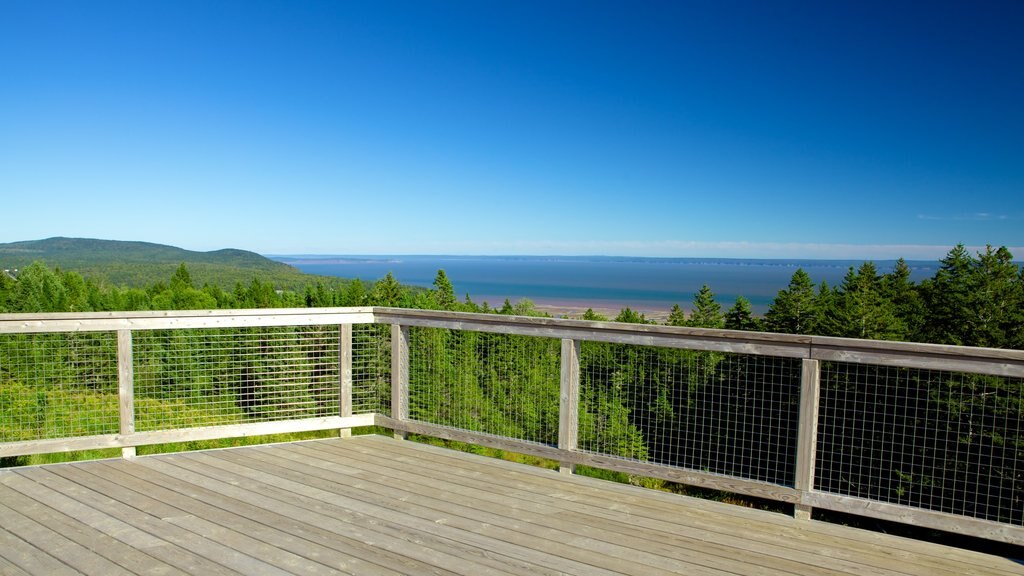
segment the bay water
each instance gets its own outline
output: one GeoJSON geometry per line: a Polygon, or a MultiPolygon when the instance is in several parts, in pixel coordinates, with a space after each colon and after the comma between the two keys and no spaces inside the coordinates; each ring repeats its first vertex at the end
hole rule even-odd
{"type": "MultiPolygon", "coordinates": [[[[514,303],[527,298],[542,307],[617,310],[627,306],[642,311],[667,313],[675,303],[688,310],[695,294],[703,284],[708,284],[725,310],[741,295],[750,300],[755,313],[763,314],[780,289],[786,288],[795,270],[803,268],[817,285],[824,281],[831,286],[839,285],[850,267],[859,267],[863,261],[837,260],[788,260],[746,259],[516,256],[438,256],[428,255],[376,256],[340,255],[277,255],[270,258],[290,264],[307,273],[375,281],[389,272],[402,284],[430,287],[439,269],[444,269],[461,300],[467,293],[476,302],[500,307],[506,298],[514,303]]],[[[939,262],[909,261],[915,282],[932,277],[939,266],[939,262]]],[[[879,274],[891,271],[895,261],[876,261],[879,274]]]]}

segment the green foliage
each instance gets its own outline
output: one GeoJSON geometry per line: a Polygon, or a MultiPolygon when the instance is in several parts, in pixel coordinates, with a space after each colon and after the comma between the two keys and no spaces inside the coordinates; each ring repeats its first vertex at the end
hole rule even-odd
{"type": "Polygon", "coordinates": [[[755,331],[760,330],[762,326],[758,319],[753,316],[752,308],[749,300],[742,296],[739,296],[734,304],[726,313],[724,317],[724,327],[728,329],[736,330],[755,331]]]}
{"type": "Polygon", "coordinates": [[[687,321],[685,312],[678,304],[674,304],[668,317],[666,324],[670,326],[677,326],[681,327],[687,325],[687,321]]]}
{"type": "Polygon", "coordinates": [[[704,284],[695,296],[693,309],[688,322],[689,326],[705,328],[720,328],[724,327],[724,320],[720,305],[716,301],[713,293],[708,285],[704,284]]]}
{"type": "Polygon", "coordinates": [[[851,266],[838,292],[837,306],[828,312],[836,316],[832,324],[840,332],[834,335],[856,338],[894,340],[904,336],[905,328],[896,315],[895,307],[891,300],[885,298],[882,282],[873,263],[865,262],[855,271],[851,266]]]}
{"type": "Polygon", "coordinates": [[[787,288],[779,291],[764,317],[768,331],[797,334],[805,334],[813,332],[815,315],[814,304],[814,289],[810,276],[801,268],[794,273],[787,288]]]}
{"type": "Polygon", "coordinates": [[[627,307],[621,310],[614,320],[616,322],[639,324],[650,324],[651,322],[646,318],[644,314],[634,311],[631,308],[627,307]]]}

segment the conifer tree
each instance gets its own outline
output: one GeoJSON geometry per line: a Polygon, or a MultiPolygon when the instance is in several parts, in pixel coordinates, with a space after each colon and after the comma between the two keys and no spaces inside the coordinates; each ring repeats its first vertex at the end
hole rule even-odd
{"type": "Polygon", "coordinates": [[[779,291],[769,308],[765,317],[767,327],[769,331],[796,334],[810,334],[814,328],[814,288],[810,277],[801,267],[793,275],[787,288],[779,291]]]}
{"type": "Polygon", "coordinates": [[[722,328],[724,324],[723,316],[720,304],[716,302],[712,291],[708,285],[704,284],[695,296],[693,309],[690,316],[688,324],[693,327],[712,328],[722,328]]]}
{"type": "Polygon", "coordinates": [[[760,329],[759,322],[754,318],[751,305],[748,299],[741,295],[737,299],[733,306],[726,312],[724,319],[724,327],[728,329],[739,330],[754,331],[760,329]]]}
{"type": "Polygon", "coordinates": [[[927,310],[927,319],[923,330],[924,340],[928,342],[947,344],[966,344],[969,340],[962,315],[969,310],[971,299],[971,277],[975,262],[963,244],[958,244],[942,259],[940,268],[931,280],[922,284],[922,292],[927,310]]]}
{"type": "Polygon", "coordinates": [[[434,288],[431,292],[431,300],[436,307],[441,310],[454,310],[457,301],[455,295],[453,286],[443,269],[439,269],[435,277],[433,284],[434,288]]]}
{"type": "Polygon", "coordinates": [[[686,326],[687,324],[686,316],[685,312],[678,304],[674,304],[668,317],[666,324],[670,326],[686,326]]]}
{"type": "Polygon", "coordinates": [[[892,303],[896,315],[905,329],[899,339],[920,339],[925,316],[924,304],[919,289],[910,278],[911,270],[904,259],[900,258],[895,264],[892,272],[883,276],[881,287],[883,297],[892,303]]]}
{"type": "Polygon", "coordinates": [[[376,282],[371,293],[371,300],[374,305],[386,307],[395,307],[400,305],[403,297],[401,285],[396,280],[391,272],[388,272],[384,278],[376,282]]]}
{"type": "Polygon", "coordinates": [[[1019,279],[1022,270],[1013,262],[1013,256],[1005,246],[995,249],[989,244],[983,253],[979,253],[970,276],[970,288],[967,308],[961,312],[965,330],[964,340],[969,346],[1000,347],[1010,346],[1013,339],[1022,329],[1022,297],[1019,279]]]}
{"type": "Polygon", "coordinates": [[[899,339],[904,331],[902,324],[897,318],[892,303],[883,297],[881,289],[881,281],[873,262],[865,262],[855,271],[851,266],[838,292],[838,313],[840,336],[869,339],[899,339]]]}

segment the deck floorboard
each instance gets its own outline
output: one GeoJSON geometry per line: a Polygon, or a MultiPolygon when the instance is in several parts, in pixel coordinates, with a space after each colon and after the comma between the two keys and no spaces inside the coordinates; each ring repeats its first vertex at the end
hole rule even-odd
{"type": "Polygon", "coordinates": [[[0,470],[0,574],[388,574],[607,574],[778,575],[811,576],[820,574],[885,576],[1024,575],[1024,567],[1011,559],[813,521],[799,521],[779,514],[652,491],[379,436],[349,438],[0,470]]]}

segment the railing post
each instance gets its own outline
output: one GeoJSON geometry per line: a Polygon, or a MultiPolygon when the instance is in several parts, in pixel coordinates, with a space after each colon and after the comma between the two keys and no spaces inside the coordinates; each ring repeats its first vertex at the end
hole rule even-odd
{"type": "MultiPolygon", "coordinates": [[[[392,418],[398,421],[408,420],[409,416],[409,327],[395,324],[391,328],[391,348],[392,352],[391,363],[392,394],[391,413],[392,418]]],[[[406,439],[408,434],[404,431],[395,431],[395,439],[406,439]]]]}
{"type": "MultiPolygon", "coordinates": [[[[135,431],[134,396],[133,350],[131,330],[122,329],[117,331],[117,354],[118,376],[119,410],[119,433],[123,436],[132,435],[135,431]]],[[[137,454],[134,446],[122,447],[122,458],[133,458],[137,454]]]]}
{"type": "MultiPolygon", "coordinates": [[[[802,359],[802,370],[798,430],[797,455],[795,481],[795,487],[802,496],[813,490],[814,482],[820,391],[820,365],[817,359],[802,359]]],[[[794,517],[803,520],[810,520],[812,511],[812,506],[797,503],[794,508],[794,517]]]]}
{"type": "MultiPolygon", "coordinates": [[[[349,324],[341,324],[339,330],[339,416],[347,417],[352,415],[353,358],[353,326],[349,324]]],[[[343,428],[338,431],[341,438],[351,437],[351,428],[343,428]]]]}
{"type": "MultiPolygon", "coordinates": [[[[560,406],[559,411],[559,428],[558,449],[572,451],[577,449],[578,429],[580,370],[579,364],[580,348],[580,341],[571,339],[562,339],[561,344],[560,406]]],[[[559,469],[562,474],[573,474],[576,465],[567,462],[561,462],[559,469]]]]}

